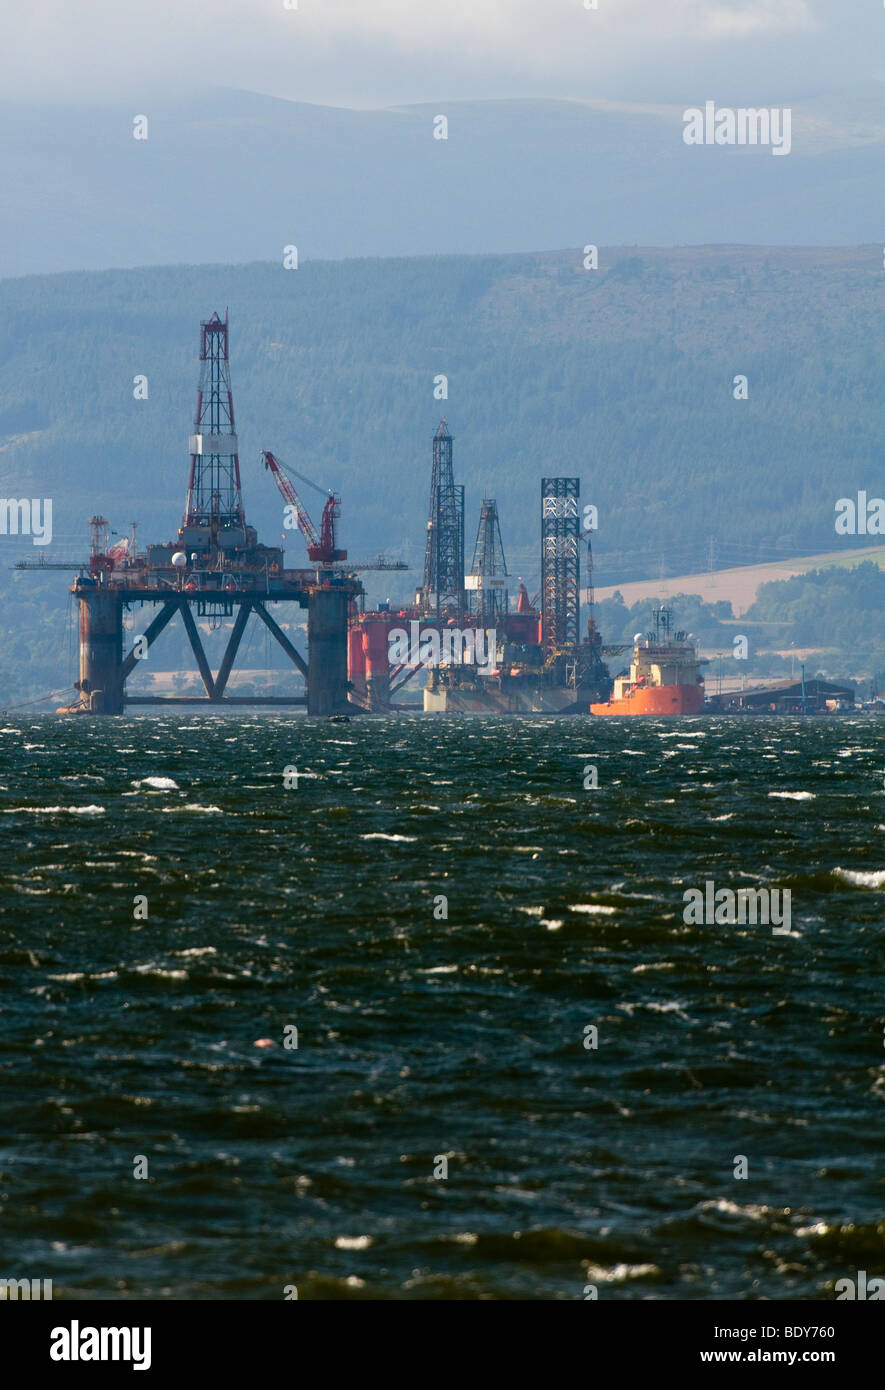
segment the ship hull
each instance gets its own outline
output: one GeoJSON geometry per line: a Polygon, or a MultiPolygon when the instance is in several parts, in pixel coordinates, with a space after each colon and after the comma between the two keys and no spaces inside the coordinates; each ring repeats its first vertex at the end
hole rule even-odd
{"type": "Polygon", "coordinates": [[[636,690],[628,697],[590,705],[591,714],[602,716],[671,715],[699,714],[703,712],[704,700],[704,687],[701,683],[694,685],[673,685],[653,687],[642,690],[636,690]]]}
{"type": "Polygon", "coordinates": [[[437,713],[518,714],[543,713],[559,714],[582,712],[574,691],[563,687],[518,685],[514,682],[506,689],[466,687],[444,687],[434,690],[424,689],[424,711],[437,713]]]}

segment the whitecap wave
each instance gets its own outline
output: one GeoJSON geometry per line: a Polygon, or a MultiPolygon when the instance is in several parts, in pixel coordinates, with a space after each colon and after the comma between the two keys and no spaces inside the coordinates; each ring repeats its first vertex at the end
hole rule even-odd
{"type": "Polygon", "coordinates": [[[854,871],[837,867],[832,871],[835,876],[854,886],[873,888],[879,888],[885,885],[885,870],[879,871],[854,871]]]}
{"type": "Polygon", "coordinates": [[[383,840],[393,842],[415,842],[418,837],[395,834],[389,834],[381,832],[371,832],[360,836],[360,839],[367,840],[383,840]]]}

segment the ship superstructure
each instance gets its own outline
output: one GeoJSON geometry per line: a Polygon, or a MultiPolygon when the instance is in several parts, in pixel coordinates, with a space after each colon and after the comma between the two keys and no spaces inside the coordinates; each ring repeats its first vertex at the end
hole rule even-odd
{"type": "Polygon", "coordinates": [[[654,631],[635,635],[630,670],[614,679],[611,700],[591,705],[590,710],[595,715],[633,715],[644,714],[661,715],[702,713],[704,705],[704,680],[699,668],[705,663],[698,656],[697,644],[692,635],[683,631],[671,632],[671,614],[668,608],[661,606],[654,611],[654,631]]]}

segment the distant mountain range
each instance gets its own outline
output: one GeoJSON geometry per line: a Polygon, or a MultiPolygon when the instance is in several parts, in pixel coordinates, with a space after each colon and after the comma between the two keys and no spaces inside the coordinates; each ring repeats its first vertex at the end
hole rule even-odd
{"type": "MultiPolygon", "coordinates": [[[[822,245],[882,241],[885,220],[885,85],[878,83],[793,104],[791,155],[773,159],[769,148],[689,147],[683,141],[683,108],[596,101],[518,100],[450,102],[368,111],[318,107],[240,91],[219,91],[184,101],[134,94],[128,110],[0,103],[0,187],[0,276],[151,265],[280,261],[286,245],[296,245],[303,259],[502,252],[600,244],[669,245],[723,243],[822,245]],[[134,117],[147,116],[148,139],[133,139],[134,117]],[[448,120],[448,140],[432,137],[437,114],[448,120]]],[[[697,92],[685,104],[701,106],[717,93],[697,92]]]]}

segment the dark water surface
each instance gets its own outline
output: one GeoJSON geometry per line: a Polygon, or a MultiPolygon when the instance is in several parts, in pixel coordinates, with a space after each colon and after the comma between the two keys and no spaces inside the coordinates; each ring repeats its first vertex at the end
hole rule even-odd
{"type": "Polygon", "coordinates": [[[882,917],[885,904],[885,723],[870,719],[537,720],[417,718],[336,725],[295,716],[162,716],[100,721],[6,718],[0,732],[0,1275],[53,1278],[56,1298],[280,1298],[289,1283],[304,1297],[580,1299],[588,1282],[605,1298],[832,1298],[836,1279],[885,1274],[882,1147],[885,1086],[882,917]],[[793,929],[684,924],[682,893],[711,879],[720,886],[790,889],[793,929]],[[584,767],[597,764],[599,789],[584,790],[584,767]],[[286,1025],[298,1027],[298,1050],[282,1047],[286,1025]],[[136,1156],[148,1158],[149,1180],[133,1179],[136,1156]],[[736,1155],[747,1157],[749,1179],[734,1179],[736,1155]],[[446,895],[448,920],[434,918],[434,899],[446,895]],[[134,918],[136,895],[147,896],[147,920],[134,918]],[[598,1027],[598,1049],[583,1046],[588,1024],[598,1027]],[[308,774],[285,790],[284,767],[308,774]]]}

